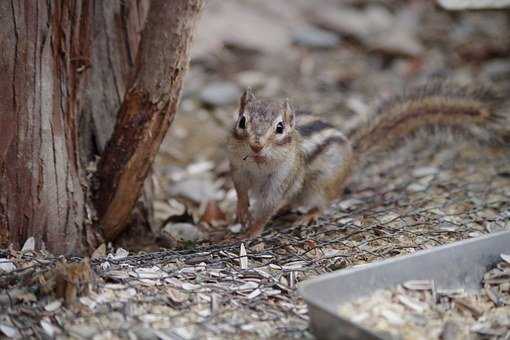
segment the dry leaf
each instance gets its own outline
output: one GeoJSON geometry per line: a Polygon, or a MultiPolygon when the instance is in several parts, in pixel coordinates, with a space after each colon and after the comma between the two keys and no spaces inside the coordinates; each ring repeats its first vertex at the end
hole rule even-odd
{"type": "Polygon", "coordinates": [[[25,242],[21,250],[22,254],[24,252],[34,251],[35,249],[35,241],[34,237],[29,237],[25,242]]]}
{"type": "Polygon", "coordinates": [[[95,249],[91,256],[91,259],[94,259],[106,256],[106,244],[104,243],[103,242],[100,246],[95,249]]]}

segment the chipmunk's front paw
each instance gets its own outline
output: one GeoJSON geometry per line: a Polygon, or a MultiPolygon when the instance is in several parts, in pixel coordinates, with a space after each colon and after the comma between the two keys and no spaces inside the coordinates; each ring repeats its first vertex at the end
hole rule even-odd
{"type": "Polygon", "coordinates": [[[301,216],[296,220],[295,224],[300,225],[309,225],[314,224],[318,220],[322,213],[321,213],[320,209],[316,208],[312,209],[301,216]]]}

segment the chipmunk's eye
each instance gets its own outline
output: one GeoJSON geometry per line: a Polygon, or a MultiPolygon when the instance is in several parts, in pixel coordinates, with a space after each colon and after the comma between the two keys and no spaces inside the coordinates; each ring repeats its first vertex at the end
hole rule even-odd
{"type": "Polygon", "coordinates": [[[240,129],[245,129],[246,127],[246,118],[243,116],[242,116],[239,121],[238,125],[240,129]]]}
{"type": "Polygon", "coordinates": [[[282,134],[284,130],[284,126],[283,122],[279,122],[276,127],[276,133],[278,134],[282,134]]]}

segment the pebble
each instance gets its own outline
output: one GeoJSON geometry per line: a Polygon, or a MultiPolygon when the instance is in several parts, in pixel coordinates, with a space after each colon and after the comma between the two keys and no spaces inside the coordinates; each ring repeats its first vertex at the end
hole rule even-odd
{"type": "Polygon", "coordinates": [[[205,239],[205,234],[201,231],[195,225],[188,223],[168,223],[163,230],[175,239],[185,241],[196,242],[205,239]]]}
{"type": "Polygon", "coordinates": [[[222,106],[232,104],[238,101],[241,94],[241,90],[237,85],[232,82],[224,81],[214,82],[209,84],[201,91],[200,96],[200,100],[207,105],[214,106],[222,106]]]}
{"type": "Polygon", "coordinates": [[[413,13],[404,11],[395,16],[385,8],[381,6],[370,6],[363,10],[359,10],[346,7],[331,9],[323,8],[315,12],[313,16],[314,23],[339,34],[352,37],[359,41],[369,49],[378,51],[388,55],[407,56],[417,56],[423,53],[424,47],[417,38],[414,30],[413,13]]]}
{"type": "Polygon", "coordinates": [[[198,203],[200,202],[223,199],[224,193],[221,189],[221,183],[213,181],[213,179],[209,177],[190,177],[175,183],[169,190],[170,194],[174,196],[181,196],[198,203]]]}
{"type": "Polygon", "coordinates": [[[455,10],[478,9],[487,9],[506,8],[510,7],[510,0],[438,0],[438,3],[444,8],[450,10],[455,10]]]}
{"type": "Polygon", "coordinates": [[[69,335],[84,338],[90,338],[95,335],[98,330],[98,329],[92,326],[87,325],[83,324],[76,324],[78,325],[73,325],[68,328],[67,331],[71,334],[69,335]]]}
{"type": "Polygon", "coordinates": [[[248,71],[241,72],[237,75],[237,79],[242,86],[246,88],[255,88],[262,87],[266,81],[268,77],[267,75],[261,72],[256,71],[252,70],[248,70],[248,71]]]}
{"type": "Polygon", "coordinates": [[[510,61],[506,59],[502,58],[503,59],[496,59],[492,61],[486,63],[483,68],[482,73],[486,75],[490,79],[494,81],[506,79],[510,77],[510,61]]]}
{"type": "Polygon", "coordinates": [[[340,40],[338,36],[331,32],[311,27],[307,28],[302,28],[297,30],[294,34],[293,38],[293,42],[297,45],[306,47],[311,48],[320,49],[324,49],[333,48],[337,46],[340,40]]]}
{"type": "Polygon", "coordinates": [[[152,329],[147,327],[146,327],[135,328],[134,332],[139,339],[144,340],[156,340],[160,338],[156,335],[155,330],[152,329]]]}

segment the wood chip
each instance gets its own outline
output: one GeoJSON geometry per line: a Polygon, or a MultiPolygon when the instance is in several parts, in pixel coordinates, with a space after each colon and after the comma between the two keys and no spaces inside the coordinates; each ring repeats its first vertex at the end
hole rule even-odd
{"type": "Polygon", "coordinates": [[[430,280],[409,280],[411,281],[404,282],[403,285],[406,288],[412,290],[432,290],[434,287],[434,282],[430,280]]]}
{"type": "Polygon", "coordinates": [[[241,243],[239,257],[240,255],[240,265],[241,269],[248,269],[248,259],[246,255],[247,255],[244,243],[241,243]]]}
{"type": "Polygon", "coordinates": [[[61,307],[62,303],[60,300],[56,300],[51,302],[45,306],[45,310],[49,312],[53,312],[57,310],[61,307]]]}

